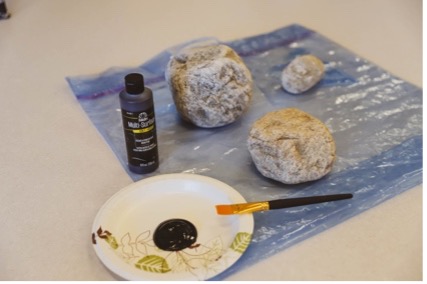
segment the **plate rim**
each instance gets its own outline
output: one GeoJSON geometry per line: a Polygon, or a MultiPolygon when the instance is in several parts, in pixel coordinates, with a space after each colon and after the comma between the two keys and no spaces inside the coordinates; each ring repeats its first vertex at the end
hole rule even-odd
{"type": "MultiPolygon", "coordinates": [[[[215,185],[214,188],[224,193],[229,197],[233,199],[237,198],[241,200],[232,201],[238,203],[244,203],[248,201],[235,189],[226,183],[211,177],[197,174],[187,173],[171,173],[169,174],[165,174],[157,175],[141,179],[126,186],[116,192],[106,200],[97,212],[97,213],[92,224],[92,245],[98,258],[104,266],[114,274],[123,279],[128,280],[142,280],[153,281],[158,279],[146,278],[141,278],[137,273],[133,273],[129,270],[124,271],[122,268],[118,267],[114,264],[114,260],[105,253],[103,248],[95,241],[96,235],[95,235],[101,226],[100,221],[105,213],[106,209],[117,200],[120,196],[128,194],[136,190],[144,190],[141,184],[149,183],[153,183],[160,180],[173,179],[195,180],[201,182],[208,182],[215,185]]],[[[239,227],[244,226],[246,231],[250,234],[248,242],[250,244],[254,230],[254,219],[253,214],[246,214],[242,215],[234,215],[238,217],[239,227]]],[[[231,261],[226,263],[224,268],[205,278],[199,279],[197,280],[208,280],[224,272],[236,263],[247,249],[248,245],[240,254],[231,261]]],[[[230,248],[227,248],[222,256],[230,252],[230,248]]],[[[191,279],[184,279],[178,278],[172,280],[193,280],[193,276],[191,279]]]]}

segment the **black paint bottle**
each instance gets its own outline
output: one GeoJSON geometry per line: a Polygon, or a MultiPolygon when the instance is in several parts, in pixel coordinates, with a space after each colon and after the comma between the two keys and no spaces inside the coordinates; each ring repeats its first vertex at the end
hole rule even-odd
{"type": "Polygon", "coordinates": [[[138,73],[132,73],[125,76],[125,88],[120,94],[120,102],[125,141],[126,145],[129,169],[134,173],[143,174],[149,173],[157,169],[159,165],[158,147],[157,143],[156,128],[153,97],[152,90],[144,86],[144,79],[142,75],[138,73]]]}

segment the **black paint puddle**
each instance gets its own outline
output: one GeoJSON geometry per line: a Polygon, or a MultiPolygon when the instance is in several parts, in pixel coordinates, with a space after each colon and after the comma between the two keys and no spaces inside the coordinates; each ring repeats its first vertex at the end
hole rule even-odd
{"type": "Polygon", "coordinates": [[[153,236],[153,240],[156,246],[161,249],[167,251],[179,251],[192,246],[196,241],[197,237],[197,231],[195,226],[190,222],[186,220],[182,219],[171,219],[163,222],[157,227],[155,231],[153,236]]]}

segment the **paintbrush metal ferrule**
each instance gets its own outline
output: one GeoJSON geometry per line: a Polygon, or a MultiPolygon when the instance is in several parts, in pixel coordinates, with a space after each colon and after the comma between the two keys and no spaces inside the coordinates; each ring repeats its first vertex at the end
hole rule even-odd
{"type": "Polygon", "coordinates": [[[259,202],[243,203],[238,204],[220,205],[216,205],[216,209],[218,214],[220,215],[241,214],[250,213],[260,211],[269,210],[270,208],[268,200],[263,202],[259,202]]]}

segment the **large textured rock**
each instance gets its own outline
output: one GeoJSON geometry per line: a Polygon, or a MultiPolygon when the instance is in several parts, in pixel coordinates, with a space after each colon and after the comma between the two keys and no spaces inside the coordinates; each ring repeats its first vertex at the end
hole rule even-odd
{"type": "Polygon", "coordinates": [[[268,177],[286,184],[295,184],[319,179],[331,171],[335,158],[335,142],[327,127],[321,121],[306,113],[300,110],[292,108],[288,108],[268,113],[253,124],[247,141],[249,150],[255,165],[262,175],[268,177]]]}
{"type": "Polygon", "coordinates": [[[250,72],[244,63],[234,50],[227,46],[223,45],[212,45],[210,46],[187,48],[171,58],[165,72],[165,76],[172,94],[177,110],[183,119],[201,127],[209,128],[223,126],[232,123],[242,115],[248,108],[250,104],[252,96],[252,78],[250,72]]]}

